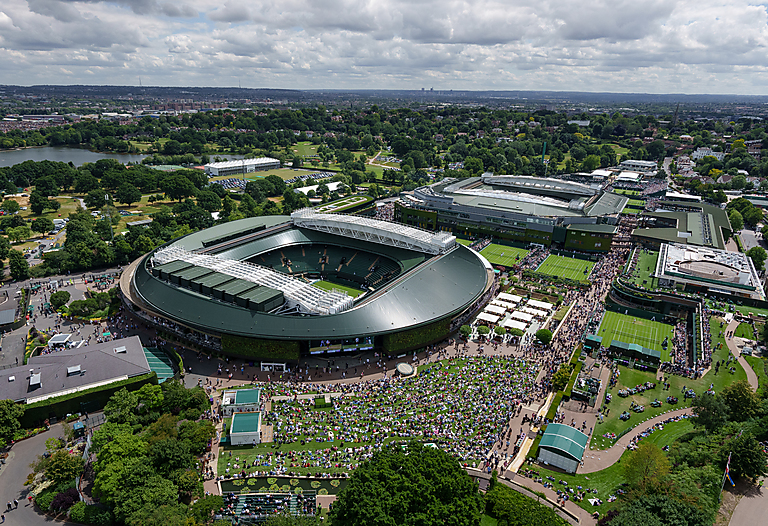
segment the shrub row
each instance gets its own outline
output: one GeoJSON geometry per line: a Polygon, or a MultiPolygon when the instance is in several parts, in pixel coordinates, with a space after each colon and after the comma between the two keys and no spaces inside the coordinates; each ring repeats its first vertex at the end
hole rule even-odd
{"type": "Polygon", "coordinates": [[[261,360],[298,361],[300,354],[300,345],[298,341],[286,341],[257,339],[224,334],[221,339],[222,345],[222,351],[226,354],[240,356],[240,357],[261,360]]]}

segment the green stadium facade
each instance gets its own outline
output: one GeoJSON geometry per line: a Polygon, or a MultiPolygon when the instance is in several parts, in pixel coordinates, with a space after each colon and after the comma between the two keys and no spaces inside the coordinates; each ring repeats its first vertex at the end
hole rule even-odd
{"type": "Polygon", "coordinates": [[[330,355],[376,349],[394,355],[440,341],[455,331],[488,297],[494,284],[493,268],[481,255],[457,243],[451,234],[430,232],[362,217],[299,211],[291,215],[250,218],[219,225],[172,241],[133,262],[121,276],[122,297],[135,314],[170,338],[194,347],[249,359],[277,363],[294,362],[306,354],[330,355]],[[320,279],[361,289],[362,294],[355,299],[341,291],[325,291],[310,284],[320,279]]]}
{"type": "Polygon", "coordinates": [[[629,200],[626,196],[602,191],[600,185],[586,184],[561,179],[520,176],[497,176],[485,174],[481,177],[462,179],[447,178],[437,183],[414,190],[413,194],[404,195],[396,205],[395,218],[402,223],[434,231],[446,231],[465,236],[491,236],[500,240],[590,252],[609,252],[617,227],[619,216],[629,200]]]}

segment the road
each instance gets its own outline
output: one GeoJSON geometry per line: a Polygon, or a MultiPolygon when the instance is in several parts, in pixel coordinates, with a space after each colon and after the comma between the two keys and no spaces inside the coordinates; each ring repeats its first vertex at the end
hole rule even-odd
{"type": "Polygon", "coordinates": [[[761,487],[757,486],[752,486],[746,492],[739,502],[729,522],[729,526],[753,526],[766,523],[765,515],[768,510],[768,492],[761,487]]]}
{"type": "Polygon", "coordinates": [[[28,488],[22,485],[31,471],[29,465],[40,455],[45,451],[45,441],[49,438],[63,436],[61,425],[56,424],[48,431],[26,440],[16,443],[12,448],[6,463],[0,470],[0,498],[4,500],[0,505],[4,506],[6,502],[17,499],[19,503],[19,508],[5,513],[6,520],[4,526],[27,526],[49,524],[54,522],[63,523],[59,521],[55,521],[39,512],[27,499],[28,488]]]}
{"type": "Polygon", "coordinates": [[[757,246],[761,246],[764,248],[768,247],[768,244],[763,240],[763,236],[760,232],[745,228],[739,232],[745,251],[757,246]]]}

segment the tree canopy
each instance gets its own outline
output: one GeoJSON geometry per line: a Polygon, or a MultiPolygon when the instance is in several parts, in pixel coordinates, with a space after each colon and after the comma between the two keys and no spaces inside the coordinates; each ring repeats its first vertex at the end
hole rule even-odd
{"type": "Polygon", "coordinates": [[[463,525],[474,526],[479,523],[482,504],[476,483],[466,474],[457,461],[446,452],[413,442],[404,447],[392,446],[381,450],[354,471],[346,488],[340,492],[331,514],[331,523],[338,526],[360,526],[373,524],[397,526],[463,525]]]}

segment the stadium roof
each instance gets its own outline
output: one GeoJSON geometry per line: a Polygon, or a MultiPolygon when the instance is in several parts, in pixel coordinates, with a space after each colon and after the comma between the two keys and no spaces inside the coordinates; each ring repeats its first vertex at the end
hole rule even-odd
{"type": "Polygon", "coordinates": [[[539,447],[553,450],[562,455],[570,458],[578,462],[582,459],[588,440],[588,436],[573,427],[563,424],[552,423],[547,425],[546,430],[539,443],[539,447]]]}
{"type": "Polygon", "coordinates": [[[378,220],[360,216],[317,213],[311,207],[292,212],[291,217],[292,222],[296,226],[376,243],[425,252],[431,254],[442,253],[456,245],[456,237],[447,232],[439,232],[435,233],[402,224],[378,220]]]}
{"type": "Polygon", "coordinates": [[[169,284],[152,275],[148,268],[149,254],[136,264],[130,289],[123,287],[124,292],[135,297],[146,309],[206,332],[223,333],[270,339],[301,339],[342,338],[391,333],[422,326],[459,313],[474,302],[485,290],[493,270],[484,259],[472,250],[459,245],[445,254],[424,261],[424,256],[415,252],[293,227],[285,215],[244,219],[220,225],[181,238],[168,244],[191,252],[204,249],[202,241],[217,235],[224,238],[229,232],[250,225],[267,227],[246,242],[218,253],[220,257],[242,260],[256,254],[281,247],[283,242],[294,244],[309,244],[317,241],[342,246],[351,245],[370,252],[404,259],[412,268],[390,284],[360,301],[347,311],[325,316],[292,316],[255,312],[243,307],[214,300],[202,294],[169,284]]]}
{"type": "Polygon", "coordinates": [[[653,240],[712,247],[719,249],[725,249],[725,243],[722,230],[731,231],[731,226],[725,211],[718,207],[706,204],[661,201],[656,212],[644,213],[645,217],[656,218],[663,221],[674,221],[676,226],[661,226],[633,229],[632,236],[653,240]]]}

